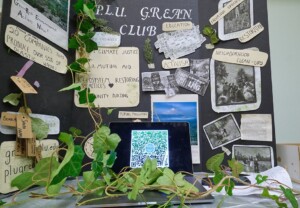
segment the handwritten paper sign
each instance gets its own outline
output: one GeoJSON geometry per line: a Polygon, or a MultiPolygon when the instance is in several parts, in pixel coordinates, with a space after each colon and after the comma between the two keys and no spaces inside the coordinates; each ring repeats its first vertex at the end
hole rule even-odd
{"type": "Polygon", "coordinates": [[[92,39],[96,42],[98,46],[105,47],[119,47],[121,42],[121,35],[119,34],[113,34],[102,32],[96,32],[92,39]]]}
{"type": "Polygon", "coordinates": [[[26,26],[30,29],[36,32],[66,50],[68,49],[68,35],[69,29],[68,25],[69,21],[69,8],[70,0],[66,0],[61,2],[52,1],[51,5],[55,7],[56,13],[49,11],[49,8],[45,8],[39,1],[34,1],[14,0],[10,2],[12,2],[10,16],[17,21],[26,26]],[[33,4],[38,4],[39,8],[33,4]],[[45,11],[43,13],[39,12],[43,10],[45,11]]]}
{"type": "Polygon", "coordinates": [[[263,25],[260,23],[258,23],[256,24],[247,30],[246,30],[242,36],[238,38],[241,43],[244,43],[249,41],[255,37],[263,31],[264,29],[263,25]]]}
{"type": "Polygon", "coordinates": [[[24,57],[42,65],[50,69],[59,73],[65,74],[67,71],[67,59],[64,54],[59,51],[47,43],[41,40],[35,36],[16,26],[12,25],[7,25],[5,36],[5,44],[14,51],[24,57]]]}
{"type": "MultiPolygon", "coordinates": [[[[133,107],[138,105],[140,93],[139,86],[139,49],[135,47],[122,47],[118,48],[100,48],[96,51],[92,52],[89,57],[91,61],[90,65],[91,69],[87,79],[85,76],[82,81],[87,81],[88,86],[96,96],[95,105],[101,107],[133,107]]],[[[77,95],[75,97],[75,104],[79,107],[86,107],[80,104],[79,105],[77,95]]],[[[83,77],[77,77],[78,80],[83,77]]]]}
{"type": "Polygon", "coordinates": [[[162,26],[162,30],[166,32],[180,30],[188,30],[192,29],[193,25],[194,24],[190,21],[183,21],[181,22],[164,22],[162,26]]]}
{"type": "Polygon", "coordinates": [[[190,62],[188,58],[182,58],[182,59],[166,60],[166,59],[162,61],[162,67],[165,69],[171,69],[182,68],[190,66],[190,62]]]}
{"type": "Polygon", "coordinates": [[[245,65],[252,66],[261,67],[265,66],[266,63],[268,59],[268,54],[264,52],[249,50],[226,49],[218,48],[214,50],[212,57],[212,59],[219,61],[230,63],[245,65]]]}
{"type": "MultiPolygon", "coordinates": [[[[10,186],[11,182],[12,178],[13,179],[18,175],[26,171],[31,171],[29,170],[33,169],[33,164],[32,159],[24,157],[16,156],[16,142],[14,141],[6,141],[1,143],[0,152],[0,192],[3,193],[8,193],[17,190],[17,188],[13,187],[10,186]]],[[[37,141],[37,145],[41,145],[42,151],[42,155],[43,157],[50,156],[57,149],[59,145],[57,140],[42,140],[41,142],[37,141]]],[[[24,139],[20,139],[25,141],[27,141],[24,139]]]]}
{"type": "Polygon", "coordinates": [[[18,87],[24,94],[37,94],[37,92],[31,85],[27,80],[22,77],[15,76],[11,76],[11,79],[18,87]]]}
{"type": "Polygon", "coordinates": [[[30,117],[26,114],[18,114],[16,120],[17,118],[17,137],[20,138],[28,139],[33,137],[32,130],[31,121],[30,117]]]}
{"type": "Polygon", "coordinates": [[[1,115],[1,120],[0,124],[6,126],[12,127],[16,127],[17,123],[16,122],[16,115],[14,114],[8,113],[6,112],[2,112],[1,115]]]}
{"type": "Polygon", "coordinates": [[[147,112],[139,112],[123,111],[119,111],[118,118],[132,118],[147,119],[149,117],[149,113],[147,112]]]}
{"type": "Polygon", "coordinates": [[[221,19],[232,10],[242,2],[245,0],[233,0],[231,1],[226,6],[221,9],[213,16],[209,19],[210,24],[213,25],[221,19]]]}

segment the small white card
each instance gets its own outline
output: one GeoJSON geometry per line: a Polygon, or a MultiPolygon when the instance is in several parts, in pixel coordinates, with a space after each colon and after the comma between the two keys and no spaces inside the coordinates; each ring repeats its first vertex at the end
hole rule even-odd
{"type": "MultiPolygon", "coordinates": [[[[32,159],[24,157],[16,156],[15,155],[15,150],[16,142],[14,141],[6,141],[1,143],[0,150],[0,185],[1,183],[0,189],[0,193],[4,193],[5,194],[17,190],[17,188],[13,187],[10,186],[12,180],[17,176],[24,172],[29,171],[33,169],[33,163],[32,159]]],[[[42,157],[47,157],[51,156],[53,152],[57,149],[59,145],[57,140],[54,140],[51,139],[47,140],[37,141],[37,145],[41,144],[42,148],[42,157]]]]}
{"type": "MultiPolygon", "coordinates": [[[[49,130],[48,134],[51,135],[55,135],[59,134],[60,130],[60,121],[58,117],[54,116],[39,114],[30,114],[29,113],[30,117],[36,118],[40,118],[41,119],[49,125],[49,130]]],[[[11,127],[2,125],[0,125],[0,132],[6,135],[15,135],[16,133],[16,129],[15,127],[11,127]]],[[[15,114],[19,114],[16,112],[10,112],[8,113],[15,114]]]]}
{"type": "Polygon", "coordinates": [[[272,134],[272,115],[270,114],[242,114],[241,117],[241,139],[243,140],[258,141],[266,141],[271,142],[273,141],[272,134]]]}
{"type": "Polygon", "coordinates": [[[149,113],[147,112],[140,112],[124,111],[119,111],[118,118],[129,118],[138,119],[136,118],[141,119],[148,119],[149,115],[149,113]]]}
{"type": "Polygon", "coordinates": [[[121,35],[119,34],[113,34],[102,32],[96,32],[96,33],[92,39],[92,40],[96,42],[98,46],[103,47],[119,47],[121,42],[121,35]]]}
{"type": "Polygon", "coordinates": [[[190,62],[188,58],[180,58],[182,59],[166,60],[166,59],[162,61],[162,65],[163,69],[173,69],[182,68],[190,66],[190,62]]]}
{"type": "Polygon", "coordinates": [[[260,23],[255,24],[253,27],[252,27],[244,32],[244,34],[243,34],[238,38],[241,43],[244,43],[249,41],[255,37],[262,32],[263,32],[264,28],[262,24],[260,23]]]}
{"type": "Polygon", "coordinates": [[[194,24],[190,21],[184,21],[180,22],[164,22],[162,26],[162,30],[166,32],[174,31],[179,30],[187,30],[192,29],[193,25],[194,24]]]}

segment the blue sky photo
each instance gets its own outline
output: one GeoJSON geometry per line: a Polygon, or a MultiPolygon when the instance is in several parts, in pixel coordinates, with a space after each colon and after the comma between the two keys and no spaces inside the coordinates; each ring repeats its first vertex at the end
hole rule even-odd
{"type": "Polygon", "coordinates": [[[191,144],[194,145],[198,145],[197,134],[197,103],[195,102],[153,102],[153,121],[156,122],[189,122],[190,128],[191,144]]]}

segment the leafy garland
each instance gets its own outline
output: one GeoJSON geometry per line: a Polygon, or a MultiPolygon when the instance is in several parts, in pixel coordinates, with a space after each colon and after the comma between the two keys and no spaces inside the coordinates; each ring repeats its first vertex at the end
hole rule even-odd
{"type": "MultiPolygon", "coordinates": [[[[31,194],[36,198],[43,198],[56,197],[67,192],[61,193],[62,186],[66,187],[69,193],[76,195],[83,195],[91,193],[98,194],[99,199],[126,195],[129,199],[134,200],[146,190],[155,190],[160,191],[168,195],[168,201],[164,204],[157,207],[168,207],[172,198],[179,197],[181,202],[180,207],[186,207],[185,202],[186,199],[192,199],[203,198],[216,191],[220,192],[223,188],[230,197],[235,185],[233,181],[237,181],[251,187],[256,187],[263,190],[262,196],[272,199],[276,202],[279,207],[287,207],[287,204],[282,201],[278,196],[269,194],[269,190],[280,190],[290,202],[294,208],[299,207],[294,193],[300,194],[290,188],[278,182],[279,188],[266,187],[259,185],[263,182],[270,180],[265,176],[258,175],[256,184],[249,184],[239,179],[239,175],[243,170],[243,165],[234,159],[228,161],[229,168],[233,174],[228,174],[228,168],[222,165],[224,158],[224,153],[217,154],[208,160],[206,164],[207,169],[214,172],[213,181],[215,185],[208,179],[211,189],[204,192],[199,192],[195,186],[184,179],[184,175],[191,174],[182,172],[174,173],[170,168],[158,168],[156,160],[147,159],[142,168],[129,169],[127,166],[119,173],[114,173],[111,169],[117,157],[116,149],[121,139],[117,134],[111,134],[110,129],[105,126],[101,126],[101,115],[98,122],[94,117],[95,111],[92,110],[95,95],[91,93],[86,83],[76,82],[74,74],[88,76],[89,68],[89,53],[98,49],[97,44],[91,39],[95,35],[94,28],[99,28],[103,31],[112,32],[105,20],[95,18],[95,1],[91,0],[77,0],[74,9],[77,15],[77,32],[69,39],[69,48],[78,50],[79,58],[69,65],[68,68],[71,73],[74,83],[60,91],[73,90],[78,91],[80,104],[87,104],[88,108],[95,123],[95,131],[86,136],[81,136],[81,131],[75,128],[70,128],[69,133],[61,132],[58,138],[64,146],[59,148],[51,157],[41,159],[36,165],[32,172],[25,172],[14,179],[11,185],[16,187],[20,190],[15,194],[11,203],[3,206],[9,206],[16,203],[15,198],[19,193],[24,191],[35,185],[45,187],[45,194],[31,194]],[[92,135],[94,141],[93,146],[95,154],[95,159],[90,163],[82,165],[85,154],[82,147],[83,142],[92,135]],[[64,185],[68,177],[75,177],[80,176],[83,166],[91,165],[91,170],[82,173],[83,177],[82,181],[77,180],[77,188],[64,185]],[[58,162],[56,155],[61,152],[66,152],[62,162],[58,162]],[[81,145],[75,145],[74,140],[78,138],[83,140],[81,145]]],[[[9,102],[15,105],[21,96],[20,94],[16,94],[4,99],[5,102],[9,102]]],[[[206,28],[214,43],[214,33],[210,28],[206,28]]],[[[87,201],[77,205],[81,205],[88,202],[87,201]]],[[[5,204],[2,200],[0,205],[5,204]]]]}

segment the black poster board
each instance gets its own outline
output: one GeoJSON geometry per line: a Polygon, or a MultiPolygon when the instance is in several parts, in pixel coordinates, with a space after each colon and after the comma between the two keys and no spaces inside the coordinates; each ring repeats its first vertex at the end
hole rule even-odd
{"type": "MultiPolygon", "coordinates": [[[[209,23],[208,19],[218,11],[218,1],[214,0],[189,0],[185,1],[181,0],[124,0],[114,1],[108,0],[104,2],[112,6],[105,7],[100,11],[98,16],[107,19],[111,27],[118,32],[123,25],[122,32],[127,33],[122,36],[121,46],[134,46],[139,48],[140,52],[140,72],[149,72],[149,70],[143,56],[143,47],[145,38],[149,37],[153,44],[156,40],[156,36],[150,32],[155,30],[157,35],[161,33],[161,24],[166,21],[191,21],[202,28],[209,23]],[[164,18],[165,11],[172,11],[166,9],[178,9],[186,9],[177,18],[164,18]],[[138,36],[128,34],[132,28],[132,34],[138,32],[138,27],[141,33],[145,29],[144,35],[138,36]],[[150,8],[154,8],[151,13],[148,19],[146,13],[150,12],[150,8]],[[121,17],[116,16],[116,5],[119,9],[117,14],[121,17]],[[115,14],[113,15],[100,15],[100,13],[115,14]],[[124,8],[124,12],[122,16],[122,8],[124,8]],[[145,8],[141,14],[141,9],[145,8]]],[[[35,63],[26,74],[25,77],[31,84],[38,79],[41,85],[38,89],[38,95],[28,95],[28,104],[34,113],[53,115],[59,117],[61,126],[61,131],[66,131],[72,126],[79,128],[86,134],[92,131],[94,127],[93,123],[86,109],[78,108],[74,105],[72,92],[67,92],[59,93],[58,90],[71,84],[71,76],[59,74],[35,63]]],[[[20,27],[46,41],[44,38],[10,18],[10,11],[11,1],[3,1],[3,7],[1,31],[0,54],[1,71],[0,78],[0,96],[1,100],[0,105],[0,111],[18,111],[18,107],[13,107],[2,102],[3,97],[12,92],[18,92],[17,87],[10,81],[10,76],[15,75],[18,70],[28,61],[7,48],[4,43],[4,37],[5,29],[7,24],[13,24],[20,27]]],[[[200,155],[201,161],[201,165],[194,165],[194,171],[206,171],[205,163],[207,159],[216,154],[221,152],[220,148],[212,150],[203,130],[202,126],[228,113],[217,113],[212,110],[211,101],[210,89],[209,86],[204,96],[199,96],[200,155]]],[[[260,22],[265,28],[264,32],[254,39],[247,43],[242,44],[235,40],[221,42],[216,46],[222,48],[243,49],[253,47],[257,47],[261,50],[270,54],[268,31],[267,0],[253,0],[254,10],[254,23],[260,22]]],[[[245,112],[251,114],[272,114],[273,118],[273,142],[267,142],[243,141],[239,140],[225,146],[230,150],[233,144],[256,145],[265,145],[272,146],[274,151],[274,157],[276,153],[272,90],[270,58],[265,67],[261,68],[262,86],[262,101],[258,110],[245,112]]],[[[132,120],[118,119],[118,113],[120,110],[125,111],[147,111],[151,116],[151,94],[161,94],[164,92],[142,92],[140,89],[140,102],[138,106],[133,108],[119,108],[114,110],[112,114],[108,116],[105,109],[100,109],[103,116],[103,124],[107,125],[112,121],[130,121],[132,120]]],[[[207,41],[194,53],[186,57],[200,59],[207,58],[211,58],[213,50],[206,49],[204,45],[207,41]]],[[[155,50],[155,63],[157,71],[161,70],[161,62],[164,57],[155,50]]],[[[47,42],[51,45],[61,51],[68,57],[69,63],[74,60],[74,52],[67,52],[48,41],[47,42]]],[[[76,23],[73,12],[70,13],[70,34],[74,31],[76,23]]],[[[2,141],[9,141],[15,140],[15,136],[0,134],[2,141]]],[[[233,113],[239,125],[242,112],[233,113]]],[[[180,88],[180,93],[185,94],[190,94],[191,92],[184,89],[180,88]]],[[[57,136],[53,135],[48,138],[57,138],[57,136]]],[[[217,29],[217,24],[213,27],[217,29]]]]}

